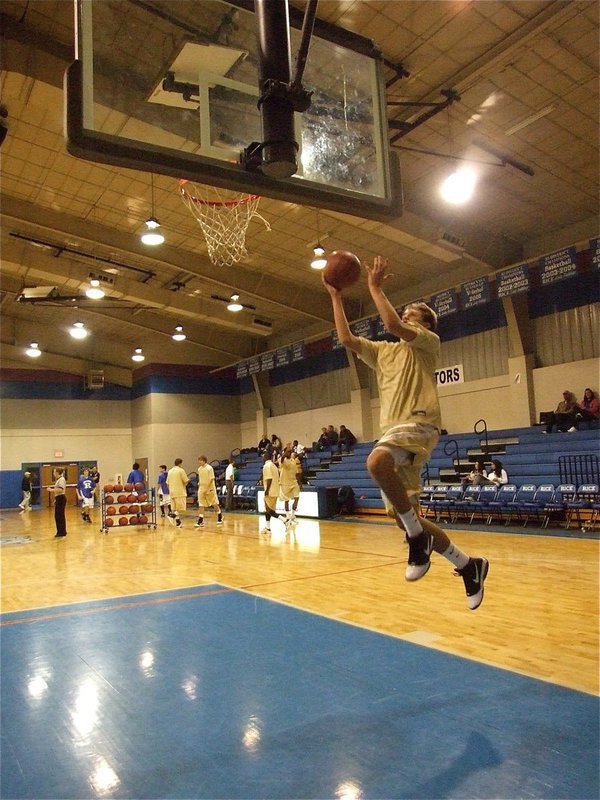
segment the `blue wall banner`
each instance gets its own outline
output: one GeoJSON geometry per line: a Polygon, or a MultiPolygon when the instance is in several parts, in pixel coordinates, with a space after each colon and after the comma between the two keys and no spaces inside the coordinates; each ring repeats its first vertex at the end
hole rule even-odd
{"type": "Polygon", "coordinates": [[[248,362],[241,362],[237,365],[236,372],[236,376],[238,379],[248,377],[248,362]]]}
{"type": "Polygon", "coordinates": [[[458,309],[457,294],[454,289],[451,289],[432,296],[430,304],[440,318],[449,314],[456,313],[458,309]]]}
{"type": "Polygon", "coordinates": [[[471,281],[462,285],[461,290],[461,304],[463,309],[467,309],[490,302],[490,285],[487,277],[482,277],[471,281]]]}
{"type": "Polygon", "coordinates": [[[569,247],[549,255],[545,256],[539,260],[539,266],[540,280],[542,286],[574,276],[577,270],[576,253],[575,247],[569,247]]]}
{"type": "Polygon", "coordinates": [[[258,357],[248,360],[248,374],[250,375],[257,374],[260,370],[261,366],[260,359],[258,357]]]}
{"type": "Polygon", "coordinates": [[[332,332],[331,339],[331,346],[332,350],[334,350],[342,348],[336,329],[332,332]]]}
{"type": "Polygon", "coordinates": [[[374,318],[369,318],[356,321],[350,324],[350,330],[354,335],[363,337],[369,339],[373,339],[374,323],[374,318]]]}
{"type": "Polygon", "coordinates": [[[275,366],[279,367],[281,366],[285,366],[291,363],[291,352],[289,347],[284,347],[277,350],[275,356],[275,366]]]}
{"type": "Polygon", "coordinates": [[[269,371],[273,369],[275,365],[275,352],[271,351],[260,355],[260,359],[261,371],[269,371]]]}
{"type": "Polygon", "coordinates": [[[596,269],[600,268],[600,238],[590,239],[591,263],[596,269]]]}
{"type": "Polygon", "coordinates": [[[304,359],[304,342],[300,341],[301,342],[296,342],[291,345],[292,362],[296,362],[304,359]]]}
{"type": "Polygon", "coordinates": [[[497,272],[496,275],[497,293],[499,298],[510,295],[528,291],[530,287],[530,281],[529,268],[528,264],[522,264],[497,272]]]}

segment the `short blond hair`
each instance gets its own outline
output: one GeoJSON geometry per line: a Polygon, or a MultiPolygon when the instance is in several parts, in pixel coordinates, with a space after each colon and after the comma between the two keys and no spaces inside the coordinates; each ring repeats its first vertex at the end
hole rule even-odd
{"type": "Polygon", "coordinates": [[[424,302],[413,302],[415,303],[410,303],[404,308],[413,308],[419,310],[423,321],[429,324],[430,329],[434,332],[437,330],[438,316],[434,310],[424,302]]]}

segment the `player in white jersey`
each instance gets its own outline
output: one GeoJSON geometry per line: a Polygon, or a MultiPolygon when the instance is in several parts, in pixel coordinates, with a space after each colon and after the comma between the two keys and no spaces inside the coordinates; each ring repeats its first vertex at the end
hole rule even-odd
{"type": "Polygon", "coordinates": [[[221,508],[219,504],[216,487],[214,471],[213,467],[209,464],[205,455],[198,456],[198,506],[199,504],[198,519],[194,528],[200,528],[204,527],[204,507],[212,507],[217,513],[217,525],[223,524],[223,516],[221,508]]]}
{"type": "Polygon", "coordinates": [[[297,509],[300,495],[300,484],[302,473],[302,468],[298,458],[292,451],[292,444],[287,444],[283,452],[279,467],[280,475],[280,496],[284,503],[287,519],[292,522],[295,522],[295,513],[297,509]]]}
{"type": "Polygon", "coordinates": [[[96,485],[94,479],[90,475],[89,468],[85,468],[79,478],[77,486],[77,495],[82,505],[82,518],[84,522],[92,523],[89,511],[94,508],[94,498],[96,485]]]}

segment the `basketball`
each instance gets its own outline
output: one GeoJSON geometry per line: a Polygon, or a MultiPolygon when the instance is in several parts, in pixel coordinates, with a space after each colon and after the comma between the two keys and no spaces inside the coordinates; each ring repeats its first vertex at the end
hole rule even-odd
{"type": "Polygon", "coordinates": [[[121,484],[117,483],[112,486],[112,491],[116,492],[120,492],[123,491],[123,487],[121,484]]]}
{"type": "Polygon", "coordinates": [[[142,506],[142,511],[148,513],[148,512],[152,512],[153,507],[151,503],[144,503],[142,506]]]}
{"type": "Polygon", "coordinates": [[[104,487],[104,491],[108,493],[112,492],[114,489],[114,488],[113,484],[106,484],[104,487]]]}
{"type": "Polygon", "coordinates": [[[127,502],[132,503],[134,503],[137,499],[137,495],[132,493],[130,493],[127,497],[127,502]]]}
{"type": "Polygon", "coordinates": [[[147,524],[148,522],[148,518],[146,515],[142,515],[138,517],[139,523],[140,524],[147,524]]]}
{"type": "Polygon", "coordinates": [[[128,518],[124,516],[120,516],[122,517],[119,517],[119,524],[120,526],[124,526],[128,525],[128,518]]]}
{"type": "Polygon", "coordinates": [[[327,256],[327,263],[323,271],[324,278],[327,283],[339,290],[350,287],[358,281],[361,271],[361,262],[357,256],[347,251],[334,251],[327,256]]]}
{"type": "Polygon", "coordinates": [[[143,502],[147,500],[147,494],[143,493],[140,493],[137,498],[139,502],[143,502]]]}
{"type": "Polygon", "coordinates": [[[140,508],[138,504],[134,504],[129,506],[129,513],[131,514],[135,514],[139,513],[140,508]]]}
{"type": "Polygon", "coordinates": [[[105,500],[106,504],[111,504],[115,502],[114,496],[110,494],[109,494],[105,496],[105,500]]]}
{"type": "Polygon", "coordinates": [[[130,513],[129,512],[129,506],[125,505],[121,505],[119,508],[119,514],[123,514],[122,515],[130,513]]]}
{"type": "Polygon", "coordinates": [[[114,523],[112,519],[110,518],[109,518],[105,520],[105,527],[112,527],[114,523]]]}
{"type": "Polygon", "coordinates": [[[130,492],[134,489],[133,484],[129,483],[125,483],[123,488],[126,492],[130,492]]]}
{"type": "Polygon", "coordinates": [[[134,486],[135,490],[143,490],[144,488],[144,484],[140,482],[136,482],[134,486]]]}
{"type": "Polygon", "coordinates": [[[127,501],[127,495],[123,494],[119,494],[117,498],[117,502],[122,503],[128,502],[127,501]]]}
{"type": "Polygon", "coordinates": [[[138,519],[136,516],[132,516],[129,520],[129,525],[137,525],[138,523],[138,519]]]}
{"type": "Polygon", "coordinates": [[[112,516],[116,514],[116,509],[115,507],[111,505],[112,506],[108,506],[106,510],[106,515],[108,516],[112,516]]]}

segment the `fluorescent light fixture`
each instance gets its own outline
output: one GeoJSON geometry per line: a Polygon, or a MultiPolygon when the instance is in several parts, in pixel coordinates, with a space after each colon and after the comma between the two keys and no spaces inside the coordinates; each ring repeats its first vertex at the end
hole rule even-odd
{"type": "Polygon", "coordinates": [[[233,294],[231,296],[230,301],[227,306],[227,310],[234,312],[238,312],[243,309],[243,305],[239,301],[239,294],[233,294]]]}
{"type": "Polygon", "coordinates": [[[175,333],[171,337],[176,341],[182,341],[186,339],[186,335],[187,334],[183,333],[183,329],[181,325],[177,325],[175,329],[175,333]]]}
{"type": "Polygon", "coordinates": [[[71,337],[75,339],[82,339],[87,338],[88,332],[85,328],[84,323],[80,322],[75,322],[69,330],[71,337]]]}
{"type": "Polygon", "coordinates": [[[477,179],[475,171],[468,167],[461,167],[453,173],[445,180],[440,188],[440,193],[443,199],[447,202],[454,205],[460,205],[465,203],[472,197],[475,187],[477,179]]]}
{"type": "Polygon", "coordinates": [[[136,348],[133,355],[131,356],[132,360],[136,362],[140,362],[145,360],[145,357],[142,352],[142,348],[136,348]]]}
{"type": "Polygon", "coordinates": [[[105,296],[105,292],[100,288],[100,281],[97,279],[90,279],[90,285],[85,292],[86,296],[90,299],[101,299],[105,296]]]}
{"type": "Polygon", "coordinates": [[[39,348],[39,344],[36,342],[32,342],[25,352],[29,357],[34,358],[41,356],[42,352],[39,348]]]}
{"type": "Polygon", "coordinates": [[[519,131],[525,128],[556,110],[556,105],[550,105],[546,107],[528,117],[505,131],[505,136],[510,136],[519,131]]]}

